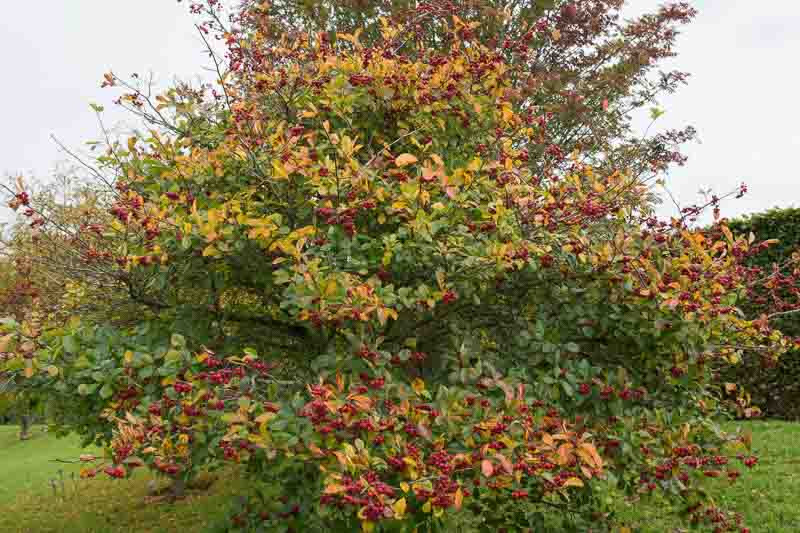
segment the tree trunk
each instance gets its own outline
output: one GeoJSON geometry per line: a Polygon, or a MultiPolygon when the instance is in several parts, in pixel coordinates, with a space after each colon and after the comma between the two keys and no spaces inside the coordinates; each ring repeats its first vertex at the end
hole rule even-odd
{"type": "Polygon", "coordinates": [[[30,438],[31,418],[32,418],[30,414],[24,414],[20,416],[20,431],[19,436],[20,440],[27,440],[30,438]]]}
{"type": "Polygon", "coordinates": [[[186,484],[184,479],[180,478],[173,480],[170,488],[172,500],[182,499],[185,495],[186,484]]]}

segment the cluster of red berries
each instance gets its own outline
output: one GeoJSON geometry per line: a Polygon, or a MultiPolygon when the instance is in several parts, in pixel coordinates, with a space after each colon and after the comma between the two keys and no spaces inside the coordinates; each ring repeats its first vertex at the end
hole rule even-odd
{"type": "Polygon", "coordinates": [[[193,387],[192,383],[181,382],[177,382],[172,386],[175,392],[180,394],[184,393],[188,393],[192,391],[193,387]]]}
{"type": "Polygon", "coordinates": [[[127,471],[123,467],[119,466],[109,466],[104,469],[104,473],[113,478],[118,479],[125,477],[127,471]]]}

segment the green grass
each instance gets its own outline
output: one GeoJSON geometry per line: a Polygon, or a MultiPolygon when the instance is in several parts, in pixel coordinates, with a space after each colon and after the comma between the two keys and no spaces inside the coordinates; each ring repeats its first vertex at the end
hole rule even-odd
{"type": "MultiPolygon", "coordinates": [[[[147,485],[152,479],[147,472],[141,471],[131,480],[113,481],[102,476],[89,480],[73,480],[71,476],[80,466],[53,462],[54,459],[73,459],[87,450],[81,450],[75,438],[59,439],[35,429],[33,439],[21,443],[17,437],[17,427],[0,427],[0,532],[79,532],[83,533],[152,532],[201,532],[224,517],[230,498],[243,488],[234,471],[225,472],[206,490],[190,491],[187,498],[176,503],[154,502],[148,495],[147,485]],[[64,491],[58,481],[58,490],[55,494],[48,480],[64,478],[64,491]]],[[[724,491],[714,490],[719,505],[741,511],[753,532],[786,533],[800,532],[800,424],[768,421],[746,423],[753,431],[754,449],[761,459],[755,470],[745,472],[741,480],[724,491]]],[[[662,533],[680,531],[681,524],[669,516],[663,502],[656,499],[629,501],[620,499],[618,504],[620,525],[626,525],[634,531],[662,533]]]]}
{"type": "MultiPolygon", "coordinates": [[[[739,426],[750,427],[753,432],[753,450],[759,457],[759,464],[751,472],[742,466],[743,476],[730,487],[726,481],[716,480],[708,485],[719,506],[741,512],[745,522],[753,532],[778,533],[800,532],[800,423],[772,421],[758,421],[739,424],[729,424],[729,429],[739,426]]],[[[664,502],[656,499],[644,499],[637,502],[620,502],[620,519],[635,530],[648,533],[678,531],[681,523],[665,512],[664,502]]]]}
{"type": "Polygon", "coordinates": [[[81,453],[89,453],[93,451],[81,449],[76,438],[57,439],[38,428],[34,430],[32,439],[23,442],[18,440],[18,427],[0,426],[0,531],[26,533],[51,532],[80,533],[159,532],[202,532],[225,516],[231,499],[241,485],[232,471],[227,472],[214,481],[209,490],[188,490],[186,498],[174,503],[153,500],[148,493],[148,483],[154,479],[142,469],[131,480],[111,480],[102,474],[92,479],[80,479],[78,475],[80,465],[64,464],[51,461],[55,459],[75,460],[81,453]],[[50,483],[51,479],[58,480],[56,493],[50,483]]]}
{"type": "Polygon", "coordinates": [[[73,472],[76,476],[81,466],[55,462],[55,459],[74,460],[82,453],[88,453],[80,448],[76,439],[57,439],[47,434],[38,426],[31,431],[32,438],[26,441],[19,441],[19,426],[0,426],[0,505],[5,505],[14,500],[17,494],[28,492],[33,493],[44,493],[51,490],[49,480],[60,477],[59,470],[67,480],[73,472]]]}

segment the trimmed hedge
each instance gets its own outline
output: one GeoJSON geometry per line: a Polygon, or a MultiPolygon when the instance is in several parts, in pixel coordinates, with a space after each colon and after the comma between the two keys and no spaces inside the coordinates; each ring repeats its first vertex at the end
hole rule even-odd
{"type": "MultiPolygon", "coordinates": [[[[781,358],[776,366],[766,365],[757,357],[744,361],[729,378],[744,387],[752,396],[753,403],[759,406],[767,417],[786,419],[800,419],[800,354],[795,352],[781,358]]],[[[749,258],[748,264],[770,271],[774,264],[781,264],[791,257],[792,253],[800,249],[800,208],[775,209],[727,222],[733,234],[754,234],[756,242],[768,239],[779,239],[778,243],[749,258]]],[[[775,325],[788,336],[800,337],[800,313],[780,317],[775,320],[775,325]]],[[[742,306],[744,311],[751,317],[766,311],[756,302],[750,302],[742,306]]]]}

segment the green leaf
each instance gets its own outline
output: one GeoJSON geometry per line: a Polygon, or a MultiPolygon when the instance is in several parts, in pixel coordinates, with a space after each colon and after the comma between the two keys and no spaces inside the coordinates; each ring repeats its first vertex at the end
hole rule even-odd
{"type": "Polygon", "coordinates": [[[77,389],[78,394],[82,396],[87,396],[93,394],[96,390],[98,386],[95,384],[80,384],[77,389]]]}
{"type": "Polygon", "coordinates": [[[180,334],[174,333],[171,337],[171,346],[177,349],[182,349],[186,347],[186,341],[184,337],[180,334]]]}
{"type": "Polygon", "coordinates": [[[573,353],[577,353],[581,350],[578,344],[574,342],[570,342],[565,345],[565,349],[570,352],[573,353]]]}
{"type": "Polygon", "coordinates": [[[182,356],[181,352],[180,352],[176,350],[169,350],[165,355],[165,361],[168,362],[176,362],[181,360],[182,356]]]}
{"type": "Polygon", "coordinates": [[[78,352],[79,348],[79,343],[72,334],[64,337],[63,336],[62,343],[65,351],[70,354],[74,354],[78,352]]]}
{"type": "Polygon", "coordinates": [[[100,390],[100,395],[103,399],[107,399],[111,397],[113,395],[114,391],[112,387],[110,385],[106,384],[100,390]]]}

